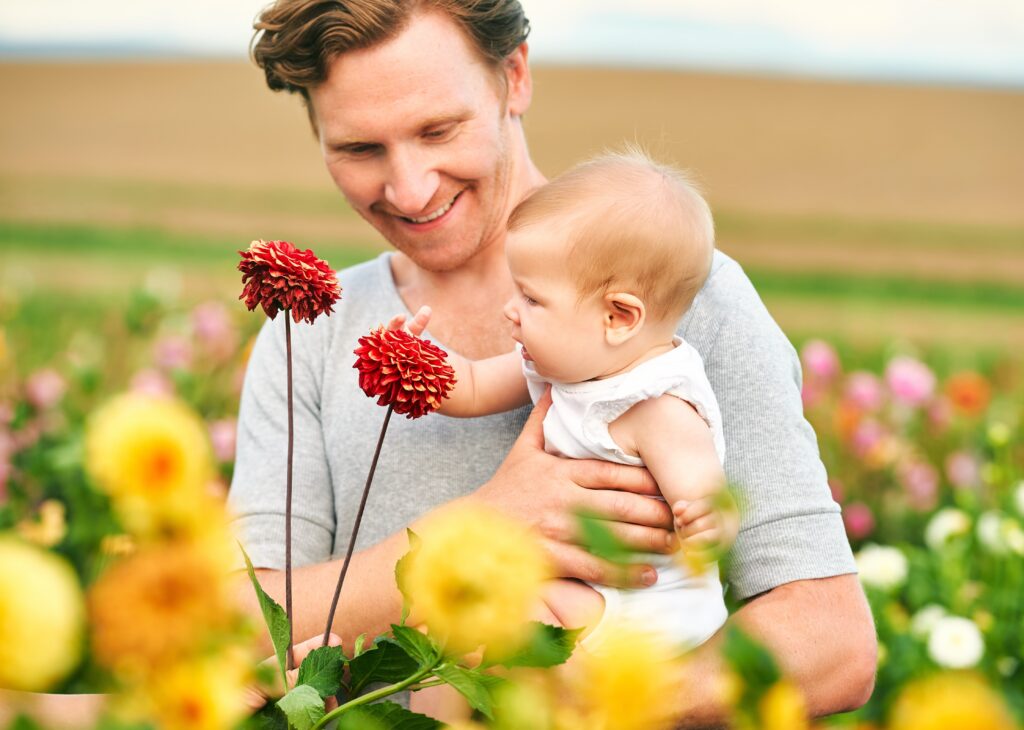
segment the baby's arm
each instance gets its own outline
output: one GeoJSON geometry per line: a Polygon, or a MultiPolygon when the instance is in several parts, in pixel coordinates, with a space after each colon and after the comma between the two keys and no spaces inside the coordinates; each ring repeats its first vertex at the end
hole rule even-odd
{"type": "MultiPolygon", "coordinates": [[[[450,417],[474,417],[494,414],[510,410],[529,403],[530,399],[525,377],[522,370],[522,359],[517,350],[509,353],[482,360],[472,361],[449,352],[448,359],[455,371],[456,382],[447,399],[442,402],[439,412],[450,417]]],[[[405,315],[397,315],[389,322],[388,329],[401,329],[404,324],[413,335],[418,336],[425,330],[430,318],[430,307],[423,306],[407,324],[405,315]]]]}
{"type": "Polygon", "coordinates": [[[738,525],[734,505],[725,488],[726,478],[715,448],[711,429],[691,404],[674,396],[665,395],[638,403],[610,425],[609,432],[617,444],[629,453],[638,454],[657,482],[662,495],[673,508],[677,533],[685,549],[724,549],[732,545],[738,525]]]}

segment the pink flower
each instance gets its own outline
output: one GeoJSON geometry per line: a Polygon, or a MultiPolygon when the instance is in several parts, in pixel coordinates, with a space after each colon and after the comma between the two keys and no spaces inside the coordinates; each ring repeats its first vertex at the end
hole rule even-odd
{"type": "Polygon", "coordinates": [[[130,383],[130,388],[132,391],[157,397],[171,397],[174,393],[174,387],[171,381],[162,373],[153,369],[145,369],[134,375],[130,383]]]}
{"type": "Polygon", "coordinates": [[[235,456],[237,425],[235,418],[225,418],[209,423],[208,429],[214,453],[218,461],[222,463],[228,463],[234,460],[235,456]]]}
{"type": "Polygon", "coordinates": [[[904,356],[895,358],[889,362],[885,374],[886,383],[894,399],[906,405],[913,406],[919,406],[929,400],[934,393],[936,382],[935,376],[925,364],[914,358],[904,356]]]}
{"type": "Polygon", "coordinates": [[[860,456],[864,456],[873,449],[886,437],[887,433],[883,426],[876,421],[871,419],[862,421],[853,433],[852,444],[854,452],[860,456]]]}
{"type": "Polygon", "coordinates": [[[873,374],[863,371],[857,371],[849,375],[846,381],[845,396],[848,401],[863,411],[868,412],[878,411],[883,402],[883,390],[879,379],[873,374]]]}
{"type": "Polygon", "coordinates": [[[899,470],[899,475],[908,496],[908,500],[912,507],[920,511],[926,511],[936,506],[939,476],[937,470],[928,462],[917,460],[903,463],[899,470]]]}
{"type": "Polygon", "coordinates": [[[45,369],[36,372],[28,378],[25,387],[26,398],[36,409],[41,411],[50,409],[60,401],[66,390],[66,384],[61,375],[52,369],[45,369]]]}
{"type": "Polygon", "coordinates": [[[236,329],[233,324],[227,307],[219,301],[209,301],[196,306],[192,312],[191,321],[193,335],[195,339],[206,351],[220,359],[227,357],[233,352],[237,345],[239,337],[236,329]]]}
{"type": "Polygon", "coordinates": [[[804,368],[810,377],[823,383],[827,383],[834,379],[839,373],[841,368],[839,358],[834,348],[829,344],[821,340],[810,340],[802,347],[801,356],[804,368]]]}
{"type": "Polygon", "coordinates": [[[154,359],[159,368],[166,370],[186,369],[192,360],[192,348],[188,340],[178,335],[168,335],[157,341],[154,346],[154,359]]]}
{"type": "Polygon", "coordinates": [[[945,471],[950,483],[955,487],[966,489],[975,488],[980,485],[980,465],[976,457],[966,451],[957,451],[948,455],[945,462],[945,471]]]}
{"type": "Polygon", "coordinates": [[[875,526],[875,520],[871,509],[864,503],[856,502],[846,505],[843,509],[843,518],[848,534],[855,539],[862,539],[870,535],[875,526]]]}

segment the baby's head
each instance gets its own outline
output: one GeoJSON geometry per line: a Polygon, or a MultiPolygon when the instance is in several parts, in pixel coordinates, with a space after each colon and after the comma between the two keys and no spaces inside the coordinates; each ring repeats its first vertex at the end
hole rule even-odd
{"type": "Polygon", "coordinates": [[[510,218],[507,251],[510,268],[521,294],[506,311],[539,371],[553,379],[573,382],[600,377],[652,343],[668,341],[707,277],[714,249],[714,228],[709,207],[686,174],[632,151],[619,154],[607,154],[578,165],[534,192],[515,208],[510,218]],[[562,372],[558,361],[571,358],[593,360],[595,372],[587,377],[585,365],[562,372]],[[541,351],[548,339],[573,340],[570,347],[553,349],[541,368],[541,351]],[[531,334],[530,323],[548,325],[531,334]]]}

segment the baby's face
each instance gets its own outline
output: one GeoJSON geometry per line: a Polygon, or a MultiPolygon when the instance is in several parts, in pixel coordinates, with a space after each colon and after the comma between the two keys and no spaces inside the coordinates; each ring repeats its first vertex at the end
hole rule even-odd
{"type": "Polygon", "coordinates": [[[506,243],[506,252],[516,291],[505,307],[505,315],[514,325],[513,336],[523,347],[523,358],[531,361],[539,374],[550,380],[567,383],[582,382],[605,374],[611,360],[604,336],[603,303],[599,296],[591,296],[580,303],[577,288],[568,271],[566,242],[557,230],[531,226],[509,234],[506,243]]]}

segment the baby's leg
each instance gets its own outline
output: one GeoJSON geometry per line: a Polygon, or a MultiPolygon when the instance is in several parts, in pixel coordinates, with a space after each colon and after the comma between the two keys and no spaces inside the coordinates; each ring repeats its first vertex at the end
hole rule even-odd
{"type": "MultiPolygon", "coordinates": [[[[532,613],[532,620],[555,626],[575,628],[586,627],[585,634],[596,625],[602,615],[604,603],[602,596],[589,586],[575,580],[554,580],[546,585],[542,600],[537,605],[532,613]]],[[[415,712],[424,714],[449,724],[470,719],[472,710],[459,693],[446,684],[421,690],[411,694],[410,709],[415,712]]]]}

